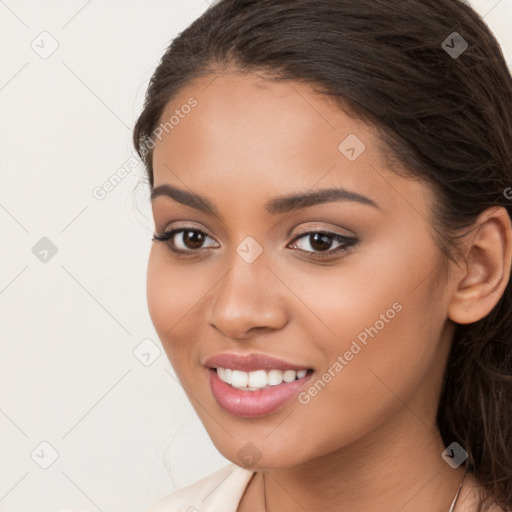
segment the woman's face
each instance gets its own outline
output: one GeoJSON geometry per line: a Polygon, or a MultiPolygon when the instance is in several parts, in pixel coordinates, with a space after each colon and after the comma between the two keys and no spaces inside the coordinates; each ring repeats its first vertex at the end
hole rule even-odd
{"type": "MultiPolygon", "coordinates": [[[[254,76],[218,75],[201,78],[189,85],[169,104],[160,122],[168,123],[154,150],[154,191],[165,185],[184,191],[173,199],[164,192],[152,198],[156,234],[184,228],[166,242],[153,241],[148,268],[148,302],[150,315],[172,365],[203,424],[220,452],[236,464],[262,468],[290,467],[349,447],[370,448],[369,439],[387,441],[394,436],[425,435],[432,428],[453,326],[446,316],[452,286],[446,279],[441,254],[432,237],[428,205],[433,196],[426,184],[400,177],[387,169],[376,135],[367,125],[346,115],[325,96],[318,95],[306,85],[287,81],[273,83],[254,76]],[[220,354],[273,356],[298,369],[311,370],[300,380],[269,385],[268,390],[238,390],[220,380],[206,360],[220,354]],[[321,196],[318,192],[334,188],[348,192],[321,196]],[[276,200],[287,196],[310,196],[311,200],[276,200]],[[174,254],[170,245],[187,253],[174,254]],[[189,200],[197,195],[205,200],[189,200]]],[[[242,387],[247,374],[236,360],[221,365],[238,371],[230,376],[242,387]]],[[[250,377],[254,387],[268,383],[269,372],[250,377]]],[[[280,369],[278,363],[263,364],[259,359],[252,368],[280,369]]],[[[294,378],[274,371],[271,378],[294,378]]]]}

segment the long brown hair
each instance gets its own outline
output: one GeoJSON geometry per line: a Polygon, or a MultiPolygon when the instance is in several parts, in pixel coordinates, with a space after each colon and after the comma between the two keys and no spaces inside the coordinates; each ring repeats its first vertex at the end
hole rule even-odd
{"type": "MultiPolygon", "coordinates": [[[[341,108],[378,129],[393,171],[425,180],[437,190],[437,203],[432,210],[432,223],[439,247],[447,259],[453,260],[459,241],[455,234],[471,225],[481,212],[491,206],[504,206],[511,217],[512,179],[512,80],[499,44],[480,16],[461,0],[219,0],[171,42],[151,79],[143,109],[133,131],[133,144],[146,165],[151,189],[153,185],[152,152],[155,130],[169,101],[195,78],[230,68],[242,72],[265,73],[270,79],[303,81],[337,100],[341,108]]],[[[446,446],[455,440],[470,453],[469,465],[483,490],[477,512],[495,502],[504,509],[512,503],[512,290],[510,280],[497,305],[483,320],[466,325],[457,325],[447,366],[436,420],[446,446]]]]}

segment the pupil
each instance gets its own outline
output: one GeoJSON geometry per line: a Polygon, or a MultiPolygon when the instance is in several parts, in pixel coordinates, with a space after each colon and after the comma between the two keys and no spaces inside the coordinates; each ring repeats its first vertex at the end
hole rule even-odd
{"type": "Polygon", "coordinates": [[[189,232],[185,232],[185,244],[190,246],[191,245],[192,246],[188,248],[200,248],[202,244],[203,238],[203,234],[199,232],[195,231],[187,231],[189,232]]]}
{"type": "Polygon", "coordinates": [[[309,235],[314,238],[314,243],[311,244],[313,248],[317,249],[318,250],[324,250],[329,249],[330,245],[330,239],[328,235],[316,233],[312,235],[309,235]],[[319,242],[320,247],[315,247],[315,244],[319,244],[317,243],[319,242]]]}

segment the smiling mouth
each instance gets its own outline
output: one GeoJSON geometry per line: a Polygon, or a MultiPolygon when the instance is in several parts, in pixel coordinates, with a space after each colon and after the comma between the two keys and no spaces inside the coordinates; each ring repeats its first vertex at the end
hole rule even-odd
{"type": "Polygon", "coordinates": [[[289,370],[280,370],[276,369],[266,370],[256,370],[248,372],[234,369],[218,367],[210,369],[216,372],[220,380],[236,389],[250,391],[256,391],[270,388],[274,386],[278,386],[284,383],[289,383],[294,381],[303,379],[308,375],[312,373],[313,369],[289,370]]]}

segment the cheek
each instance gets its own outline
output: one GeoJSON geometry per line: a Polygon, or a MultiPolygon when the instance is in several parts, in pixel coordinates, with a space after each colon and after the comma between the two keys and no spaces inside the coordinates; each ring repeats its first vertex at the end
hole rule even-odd
{"type": "Polygon", "coordinates": [[[180,265],[170,261],[171,256],[165,252],[165,248],[153,246],[149,257],[147,273],[147,294],[148,310],[152,321],[170,361],[174,363],[174,353],[178,351],[179,345],[187,345],[187,336],[193,336],[195,322],[191,326],[191,319],[196,315],[194,308],[198,306],[206,290],[204,280],[198,278],[197,271],[193,270],[194,265],[186,264],[180,265]]]}
{"type": "MultiPolygon", "coordinates": [[[[149,255],[147,274],[147,296],[148,308],[151,319],[159,335],[172,327],[172,318],[170,318],[178,305],[177,296],[175,289],[175,279],[173,279],[172,274],[166,266],[160,253],[161,252],[154,244],[149,255]]],[[[165,340],[161,338],[162,343],[165,340]]]]}
{"type": "Polygon", "coordinates": [[[385,313],[388,304],[385,300],[380,303],[368,304],[367,310],[355,320],[347,311],[331,324],[338,334],[335,342],[327,343],[324,338],[322,349],[326,362],[295,404],[296,412],[282,422],[276,421],[279,426],[270,436],[255,429],[251,432],[256,444],[266,453],[275,454],[269,459],[294,464],[299,461],[324,455],[355,442],[402,412],[406,402],[419,418],[425,416],[426,403],[433,401],[431,393],[437,391],[432,384],[441,374],[436,358],[437,346],[434,334],[419,326],[418,319],[424,311],[410,301],[401,301],[402,307],[388,323],[375,325],[374,313],[385,313]],[[294,445],[290,438],[301,444],[302,450],[300,454],[288,447],[294,445]],[[366,344],[360,342],[356,335],[362,332],[366,334],[366,344]],[[338,360],[338,356],[343,357],[343,364],[338,360]],[[307,439],[315,441],[309,442],[299,441],[307,439]],[[350,355],[350,361],[346,356],[347,351],[350,355]]]}
{"type": "MultiPolygon", "coordinates": [[[[432,271],[437,255],[424,253],[424,258],[390,259],[386,265],[382,261],[380,266],[364,265],[364,272],[347,266],[339,275],[317,272],[313,280],[311,275],[304,278],[297,272],[294,279],[294,290],[312,310],[297,316],[309,343],[313,343],[322,363],[315,380],[302,397],[301,413],[309,419],[291,427],[287,433],[314,437],[318,428],[322,430],[327,451],[334,438],[340,446],[360,436],[403,407],[403,401],[418,399],[418,408],[426,410],[425,404],[435,401],[436,385],[442,377],[445,352],[441,333],[445,322],[446,301],[439,286],[442,280],[440,264],[432,271]]],[[[316,449],[322,451],[322,446],[316,443],[316,449]]]]}
{"type": "Polygon", "coordinates": [[[191,264],[177,264],[171,260],[172,256],[166,253],[166,248],[154,245],[150,252],[147,271],[147,296],[149,312],[156,328],[169,330],[179,319],[183,318],[192,307],[199,302],[204,292],[204,285],[191,264]]]}

